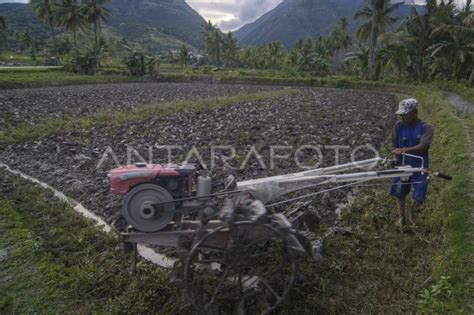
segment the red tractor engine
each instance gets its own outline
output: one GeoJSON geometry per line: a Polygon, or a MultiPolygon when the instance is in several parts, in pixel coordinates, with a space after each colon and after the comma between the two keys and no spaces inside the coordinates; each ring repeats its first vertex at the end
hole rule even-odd
{"type": "MultiPolygon", "coordinates": [[[[111,192],[116,195],[126,196],[123,203],[122,215],[131,226],[143,232],[154,232],[164,229],[172,221],[174,216],[177,212],[177,207],[182,206],[173,202],[177,199],[192,197],[193,194],[192,189],[194,180],[196,176],[196,169],[194,165],[158,165],[142,163],[118,168],[110,171],[108,175],[111,183],[111,192]]],[[[210,179],[204,178],[205,186],[204,193],[210,193],[210,188],[211,184],[210,179]]],[[[203,178],[198,179],[199,184],[203,183],[203,178]]]]}

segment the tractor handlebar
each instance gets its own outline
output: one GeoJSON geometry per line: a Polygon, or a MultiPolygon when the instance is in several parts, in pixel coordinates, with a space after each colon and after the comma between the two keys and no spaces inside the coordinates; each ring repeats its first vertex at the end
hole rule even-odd
{"type": "Polygon", "coordinates": [[[438,172],[434,172],[436,173],[433,173],[433,175],[442,179],[450,181],[454,178],[453,177],[449,175],[438,172]]]}

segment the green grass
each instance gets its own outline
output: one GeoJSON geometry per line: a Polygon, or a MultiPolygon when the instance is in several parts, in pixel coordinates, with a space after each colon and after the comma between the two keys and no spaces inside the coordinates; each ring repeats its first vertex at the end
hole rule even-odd
{"type": "Polygon", "coordinates": [[[471,232],[473,228],[471,219],[472,203],[470,196],[473,192],[471,184],[473,180],[470,176],[471,154],[464,129],[452,115],[454,108],[444,99],[441,91],[437,91],[427,87],[416,89],[416,95],[425,103],[426,113],[426,119],[432,122],[436,127],[436,135],[438,139],[433,147],[433,167],[455,176],[453,181],[442,186],[438,196],[433,199],[430,205],[435,213],[430,220],[436,220],[443,223],[441,233],[443,240],[440,251],[438,251],[435,265],[433,269],[433,274],[438,281],[442,281],[442,276],[449,277],[449,282],[453,286],[449,296],[433,305],[434,309],[426,311],[445,312],[451,313],[460,311],[466,313],[474,312],[474,283],[468,281],[474,277],[474,263],[472,255],[474,251],[474,240],[471,232]]]}
{"type": "Polygon", "coordinates": [[[19,63],[23,65],[40,65],[44,63],[45,59],[44,57],[38,56],[34,59],[31,55],[24,54],[20,54],[13,52],[0,52],[0,62],[11,63],[19,63]]]}
{"type": "Polygon", "coordinates": [[[0,69],[0,89],[8,89],[32,87],[61,86],[65,85],[88,84],[137,81],[134,77],[122,75],[85,75],[77,74],[55,69],[43,69],[42,68],[33,70],[29,69],[0,69]]]}
{"type": "Polygon", "coordinates": [[[104,111],[80,118],[74,117],[62,119],[50,120],[43,123],[32,126],[26,125],[22,127],[0,130],[0,146],[17,142],[40,138],[67,131],[75,131],[108,125],[112,125],[119,126],[129,122],[140,121],[152,116],[156,117],[160,116],[169,115],[179,112],[200,111],[240,103],[257,101],[289,94],[296,92],[290,89],[283,89],[274,91],[228,96],[214,97],[195,100],[178,101],[154,104],[141,106],[131,110],[125,111],[104,111]]]}
{"type": "Polygon", "coordinates": [[[139,273],[136,277],[129,274],[129,263],[119,251],[117,239],[111,235],[105,235],[78,214],[69,205],[56,201],[50,192],[34,186],[20,179],[8,176],[5,172],[0,170],[0,185],[11,188],[0,191],[0,246],[1,256],[0,281],[0,314],[32,314],[141,313],[175,314],[181,302],[179,291],[169,282],[166,272],[142,262],[138,265],[139,273]]]}

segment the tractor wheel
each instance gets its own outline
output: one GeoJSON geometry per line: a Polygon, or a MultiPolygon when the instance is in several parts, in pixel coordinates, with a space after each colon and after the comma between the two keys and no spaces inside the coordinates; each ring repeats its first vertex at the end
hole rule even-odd
{"type": "Polygon", "coordinates": [[[189,302],[193,309],[192,312],[202,314],[216,313],[267,314],[275,310],[286,298],[293,285],[297,268],[294,253],[289,246],[285,235],[271,225],[252,222],[237,222],[232,224],[220,227],[208,233],[195,243],[185,264],[184,275],[189,302]]]}

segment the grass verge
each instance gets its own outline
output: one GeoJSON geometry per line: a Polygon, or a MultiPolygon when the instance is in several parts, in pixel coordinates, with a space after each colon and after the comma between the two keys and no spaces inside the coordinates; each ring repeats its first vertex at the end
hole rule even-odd
{"type": "Polygon", "coordinates": [[[112,83],[138,81],[134,77],[122,75],[84,75],[67,72],[60,69],[23,69],[12,69],[0,69],[0,89],[6,89],[25,88],[36,87],[57,86],[83,84],[112,83]]]}
{"type": "Polygon", "coordinates": [[[0,170],[0,248],[0,314],[40,314],[129,313],[151,313],[170,314],[178,312],[180,294],[170,282],[165,272],[144,262],[138,265],[140,272],[136,277],[129,275],[129,264],[117,249],[119,244],[114,236],[104,234],[78,214],[69,205],[57,201],[50,192],[39,188],[16,177],[12,177],[0,170]]]}
{"type": "Polygon", "coordinates": [[[140,121],[152,116],[156,117],[161,116],[168,115],[179,112],[199,111],[246,102],[253,102],[294,93],[296,90],[286,89],[280,90],[230,96],[213,97],[195,100],[178,101],[154,104],[141,106],[131,110],[125,111],[104,111],[80,118],[70,118],[50,120],[40,124],[32,126],[27,125],[15,128],[0,130],[0,146],[17,142],[40,138],[67,131],[75,131],[106,125],[113,125],[118,126],[129,122],[140,121]]]}

